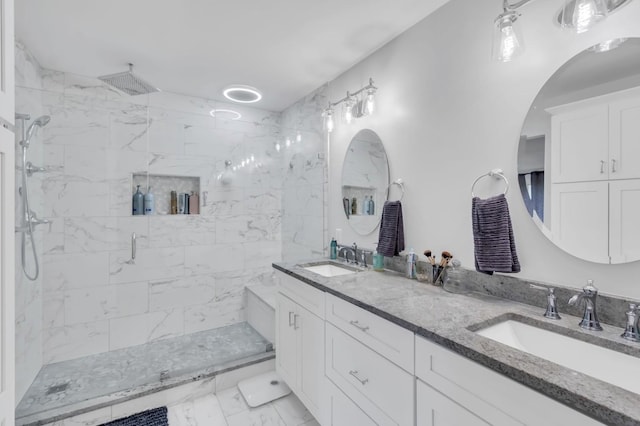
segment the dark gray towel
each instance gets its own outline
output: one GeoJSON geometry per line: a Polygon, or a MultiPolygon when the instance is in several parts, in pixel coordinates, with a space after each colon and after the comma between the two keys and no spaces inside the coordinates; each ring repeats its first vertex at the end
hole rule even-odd
{"type": "Polygon", "coordinates": [[[489,274],[496,272],[514,273],[520,271],[520,264],[517,256],[513,232],[506,196],[502,194],[488,199],[472,198],[472,220],[474,243],[475,265],[477,271],[489,274]]]}
{"type": "Polygon", "coordinates": [[[400,253],[405,248],[404,243],[404,235],[402,209],[400,201],[388,201],[384,203],[379,234],[379,239],[377,248],[377,252],[385,256],[391,257],[400,253]]]}
{"type": "Polygon", "coordinates": [[[167,407],[161,407],[149,410],[124,418],[103,424],[102,426],[168,426],[168,412],[167,407]]]}

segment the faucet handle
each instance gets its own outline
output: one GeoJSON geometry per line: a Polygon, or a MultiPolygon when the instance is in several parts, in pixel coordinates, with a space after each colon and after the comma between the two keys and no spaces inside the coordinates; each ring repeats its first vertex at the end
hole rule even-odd
{"type": "Polygon", "coordinates": [[[598,292],[598,290],[593,284],[593,280],[588,280],[586,285],[583,289],[583,293],[587,296],[597,296],[598,292]]]}
{"type": "Polygon", "coordinates": [[[551,287],[547,287],[530,284],[530,288],[540,290],[547,291],[547,305],[546,310],[543,316],[547,318],[556,320],[560,320],[561,318],[557,310],[556,303],[557,298],[555,294],[555,289],[551,287]]]}
{"type": "Polygon", "coordinates": [[[627,319],[627,323],[624,331],[620,336],[625,339],[636,342],[640,342],[640,333],[638,321],[640,313],[640,306],[634,303],[629,303],[629,311],[626,312],[627,319]]]}

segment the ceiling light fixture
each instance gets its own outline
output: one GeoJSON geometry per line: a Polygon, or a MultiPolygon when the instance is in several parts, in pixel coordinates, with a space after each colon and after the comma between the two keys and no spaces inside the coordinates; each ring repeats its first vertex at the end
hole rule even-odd
{"type": "Polygon", "coordinates": [[[344,118],[349,125],[353,119],[372,114],[375,108],[375,95],[378,89],[374,84],[372,78],[369,78],[369,84],[352,93],[348,91],[345,97],[335,102],[329,101],[327,108],[325,108],[322,114],[325,128],[330,134],[334,129],[335,125],[334,120],[334,107],[343,104],[344,118]]]}
{"type": "Polygon", "coordinates": [[[232,85],[227,87],[223,91],[223,95],[228,99],[235,102],[242,103],[254,103],[260,101],[262,98],[262,94],[255,88],[250,86],[242,85],[232,85]]]}
{"type": "Polygon", "coordinates": [[[243,116],[238,112],[233,110],[227,109],[214,109],[210,111],[210,115],[215,118],[227,119],[236,120],[240,119],[243,116]]]}
{"type": "MultiPolygon", "coordinates": [[[[521,16],[516,10],[534,0],[521,0],[515,3],[511,3],[507,0],[503,0],[503,11],[494,21],[494,30],[492,56],[494,60],[501,62],[509,62],[521,54],[524,49],[523,39],[516,21],[521,16]]],[[[565,0],[564,5],[556,18],[562,29],[568,29],[578,33],[587,32],[593,25],[602,20],[622,6],[628,3],[632,0],[565,0]]]]}

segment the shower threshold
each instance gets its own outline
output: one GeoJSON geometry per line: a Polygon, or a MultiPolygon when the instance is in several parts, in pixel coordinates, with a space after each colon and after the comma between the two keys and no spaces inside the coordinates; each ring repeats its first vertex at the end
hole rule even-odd
{"type": "Polygon", "coordinates": [[[246,322],[182,336],[52,364],[44,365],[16,409],[16,425],[42,425],[195,381],[213,377],[219,374],[271,359],[275,357],[272,345],[246,322]]]}

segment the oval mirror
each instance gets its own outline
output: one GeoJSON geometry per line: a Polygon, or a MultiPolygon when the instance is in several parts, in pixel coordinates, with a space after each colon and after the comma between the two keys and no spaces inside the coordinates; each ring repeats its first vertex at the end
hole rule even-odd
{"type": "Polygon", "coordinates": [[[572,58],[550,77],[535,99],[525,119],[520,137],[518,155],[518,176],[521,193],[529,214],[544,234],[560,248],[581,259],[599,263],[622,263],[640,260],[640,38],[609,40],[589,48],[572,58]]]}
{"type": "Polygon", "coordinates": [[[389,183],[389,168],[386,153],[381,140],[375,132],[369,129],[363,129],[356,134],[351,141],[346,153],[342,171],[342,207],[352,229],[360,235],[368,235],[376,229],[381,219],[382,207],[387,198],[389,183]]]}

